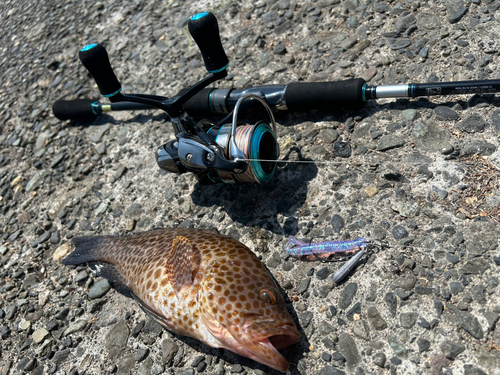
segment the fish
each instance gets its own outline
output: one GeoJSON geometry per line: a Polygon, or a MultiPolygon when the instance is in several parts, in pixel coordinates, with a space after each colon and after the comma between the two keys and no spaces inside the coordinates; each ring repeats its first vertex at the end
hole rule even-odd
{"type": "Polygon", "coordinates": [[[168,330],[180,335],[192,337],[211,347],[222,348],[244,356],[282,372],[289,370],[289,363],[278,350],[299,342],[301,337],[275,281],[267,269],[252,251],[239,241],[208,230],[179,228],[153,230],[124,237],[109,236],[73,238],[74,251],[61,262],[66,265],[87,264],[96,275],[108,279],[111,286],[121,293],[134,299],[142,309],[168,330]]]}

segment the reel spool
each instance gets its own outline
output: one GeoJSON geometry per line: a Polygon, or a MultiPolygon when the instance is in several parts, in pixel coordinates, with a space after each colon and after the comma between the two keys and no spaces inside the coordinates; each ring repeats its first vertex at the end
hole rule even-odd
{"type": "Polygon", "coordinates": [[[201,184],[206,185],[222,182],[227,183],[267,183],[273,177],[279,155],[279,148],[276,135],[276,124],[271,110],[265,101],[260,96],[253,94],[246,94],[239,98],[234,108],[232,122],[218,127],[212,126],[214,124],[199,122],[204,128],[210,127],[206,132],[200,133],[199,126],[197,140],[182,133],[178,135],[177,141],[172,141],[158,148],[156,157],[158,164],[162,169],[176,173],[192,172],[196,174],[201,184]],[[259,103],[265,108],[270,120],[270,124],[264,121],[259,121],[253,125],[238,125],[238,116],[242,103],[247,100],[251,100],[259,103]],[[221,156],[229,165],[239,165],[247,168],[218,168],[211,163],[212,156],[202,150],[220,149],[221,156]],[[200,150],[205,157],[188,158],[184,155],[200,155],[200,150]],[[203,139],[213,142],[208,144],[203,139]]]}
{"type": "MultiPolygon", "coordinates": [[[[247,161],[248,167],[246,171],[240,174],[214,170],[206,176],[209,179],[214,183],[220,182],[229,183],[237,183],[250,182],[267,183],[272,177],[276,167],[276,163],[268,160],[276,160],[278,156],[277,144],[272,129],[267,123],[261,121],[253,125],[245,125],[237,127],[235,137],[235,142],[238,149],[242,151],[245,159],[251,159],[247,161]],[[252,159],[262,159],[266,161],[253,160],[252,159]]],[[[227,157],[228,155],[231,126],[227,124],[218,129],[212,128],[207,134],[214,139],[217,144],[223,148],[227,157]]]]}
{"type": "Polygon", "coordinates": [[[260,97],[254,94],[248,94],[241,97],[238,101],[234,109],[232,124],[226,124],[219,128],[211,128],[207,133],[222,149],[226,158],[236,160],[245,160],[249,166],[244,173],[232,173],[214,170],[205,177],[213,183],[221,182],[228,183],[240,183],[249,182],[266,183],[271,180],[276,168],[276,161],[279,156],[279,149],[276,137],[276,124],[271,110],[265,101],[260,97]],[[237,125],[238,113],[243,102],[250,99],[259,102],[267,111],[271,124],[261,121],[258,122],[254,125],[237,125]]]}

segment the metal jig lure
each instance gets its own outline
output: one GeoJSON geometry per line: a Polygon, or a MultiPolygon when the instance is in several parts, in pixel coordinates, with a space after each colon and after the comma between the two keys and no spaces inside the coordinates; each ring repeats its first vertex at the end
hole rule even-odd
{"type": "Polygon", "coordinates": [[[358,263],[365,253],[364,249],[359,251],[351,258],[342,265],[335,273],[332,278],[332,279],[335,284],[339,284],[354,268],[358,263]]]}

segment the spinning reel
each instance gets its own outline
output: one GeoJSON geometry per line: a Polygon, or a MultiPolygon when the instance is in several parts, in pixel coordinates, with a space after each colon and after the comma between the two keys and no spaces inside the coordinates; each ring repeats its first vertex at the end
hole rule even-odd
{"type": "Polygon", "coordinates": [[[156,158],[158,164],[161,169],[175,173],[194,172],[202,184],[206,184],[222,182],[227,183],[237,183],[250,182],[267,183],[272,177],[276,167],[279,151],[275,136],[276,132],[276,125],[271,110],[264,100],[255,94],[248,94],[240,97],[232,113],[232,123],[215,125],[207,120],[201,120],[196,128],[197,136],[188,136],[184,133],[177,134],[176,139],[165,144],[157,149],[156,158]],[[238,125],[238,116],[242,103],[247,100],[254,101],[262,105],[268,113],[270,124],[260,121],[253,125],[238,125]],[[222,158],[230,165],[237,162],[239,167],[231,168],[225,168],[226,164],[220,163],[216,164],[218,149],[222,152],[222,158]]]}
{"type": "MultiPolygon", "coordinates": [[[[176,135],[176,139],[165,144],[157,149],[156,158],[159,167],[166,171],[178,174],[188,172],[194,173],[202,184],[255,182],[260,183],[268,182],[274,174],[279,153],[276,137],[276,126],[272,112],[263,96],[255,92],[240,96],[233,110],[225,119],[233,119],[229,124],[224,120],[218,124],[214,124],[207,120],[202,120],[196,125],[184,110],[184,104],[208,85],[227,76],[227,67],[229,62],[221,43],[217,21],[212,13],[204,12],[191,17],[188,23],[188,29],[201,51],[207,70],[211,75],[197,83],[178,96],[173,98],[139,94],[121,94],[122,88],[111,67],[107,53],[103,46],[96,44],[87,45],[79,53],[80,60],[94,78],[102,95],[111,101],[110,110],[112,105],[126,104],[128,109],[132,103],[141,109],[145,106],[162,109],[170,116],[176,135]],[[269,117],[268,122],[260,121],[253,125],[242,125],[238,123],[238,116],[244,102],[263,106],[269,117]]],[[[93,103],[92,112],[97,115],[96,111],[106,112],[107,106],[93,103]]],[[[64,103],[60,103],[58,109],[55,103],[54,112],[64,112],[64,103]]]]}

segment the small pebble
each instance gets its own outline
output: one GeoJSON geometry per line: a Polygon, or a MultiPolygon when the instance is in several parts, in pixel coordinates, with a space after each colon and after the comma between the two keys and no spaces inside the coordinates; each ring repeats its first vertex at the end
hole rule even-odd
{"type": "Polygon", "coordinates": [[[38,344],[42,342],[46,337],[50,335],[50,334],[47,330],[43,328],[38,328],[32,335],[33,341],[38,344]]]}
{"type": "Polygon", "coordinates": [[[67,255],[70,249],[70,244],[68,243],[66,243],[57,248],[53,256],[54,261],[57,261],[61,259],[67,255]]]}
{"type": "Polygon", "coordinates": [[[144,360],[149,354],[149,349],[147,348],[142,349],[141,347],[136,353],[134,359],[136,362],[140,362],[144,360]]]}
{"type": "Polygon", "coordinates": [[[111,288],[111,287],[107,279],[101,279],[95,283],[89,291],[88,294],[89,299],[95,299],[103,297],[111,288]]]}
{"type": "Polygon", "coordinates": [[[80,320],[73,324],[72,324],[64,331],[63,336],[67,336],[72,334],[76,332],[82,331],[87,325],[88,324],[86,320],[80,320]]]}

